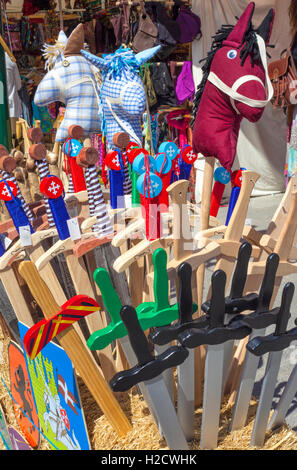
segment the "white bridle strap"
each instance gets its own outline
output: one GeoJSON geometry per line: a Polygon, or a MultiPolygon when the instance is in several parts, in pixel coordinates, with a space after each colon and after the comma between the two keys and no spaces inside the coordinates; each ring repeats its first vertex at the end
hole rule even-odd
{"type": "Polygon", "coordinates": [[[247,97],[237,92],[238,88],[243,84],[249,81],[257,81],[262,84],[262,85],[265,90],[265,86],[260,78],[254,75],[249,75],[243,76],[236,80],[231,88],[224,83],[215,73],[211,72],[209,73],[208,80],[215,86],[231,98],[231,103],[237,113],[240,114],[236,108],[234,101],[238,101],[251,107],[258,108],[262,108],[266,106],[271,100],[273,96],[273,89],[271,81],[269,77],[266,53],[266,48],[265,43],[262,37],[258,35],[256,35],[260,53],[260,55],[265,72],[267,86],[268,88],[268,96],[266,100],[255,100],[247,97]]]}

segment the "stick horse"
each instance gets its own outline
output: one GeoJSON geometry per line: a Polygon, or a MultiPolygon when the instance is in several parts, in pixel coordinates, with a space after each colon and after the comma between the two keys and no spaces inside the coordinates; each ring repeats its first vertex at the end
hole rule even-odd
{"type": "Polygon", "coordinates": [[[55,45],[44,45],[44,54],[48,71],[38,86],[35,94],[34,101],[37,106],[42,106],[47,105],[53,102],[61,102],[65,104],[65,114],[56,135],[56,142],[65,142],[68,137],[68,130],[71,125],[80,124],[83,128],[85,133],[85,137],[89,137],[94,133],[100,132],[99,103],[100,105],[100,88],[91,65],[80,53],[80,49],[84,48],[84,42],[83,25],[78,25],[68,39],[62,30],[59,34],[58,39],[55,45]]]}
{"type": "Polygon", "coordinates": [[[161,46],[157,46],[136,54],[129,48],[120,48],[114,53],[106,55],[101,58],[94,55],[86,51],[82,50],[81,55],[97,68],[98,68],[102,76],[102,83],[100,95],[102,103],[102,133],[106,135],[108,146],[113,147],[113,136],[119,132],[125,132],[129,134],[131,140],[142,146],[142,139],[141,118],[146,106],[146,96],[144,86],[139,74],[139,68],[143,64],[157,53],[161,46]]]}
{"type": "MultiPolygon", "coordinates": [[[[266,51],[271,35],[275,13],[273,9],[270,10],[259,27],[255,29],[252,24],[255,3],[251,2],[239,19],[235,26],[225,25],[215,35],[211,49],[207,56],[202,67],[203,77],[197,89],[194,102],[193,150],[197,153],[202,153],[206,158],[202,196],[201,219],[201,230],[208,229],[210,201],[215,157],[227,171],[231,172],[232,167],[235,157],[241,121],[244,117],[254,124],[260,119],[264,111],[265,106],[269,103],[273,95],[273,89],[268,73],[266,51]]],[[[204,269],[202,265],[198,286],[199,296],[202,296],[204,269]]]]}

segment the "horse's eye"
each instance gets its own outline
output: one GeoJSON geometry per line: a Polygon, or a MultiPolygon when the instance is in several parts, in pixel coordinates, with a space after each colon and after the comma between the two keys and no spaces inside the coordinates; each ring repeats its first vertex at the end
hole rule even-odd
{"type": "Polygon", "coordinates": [[[237,51],[235,50],[230,50],[229,52],[228,50],[227,57],[230,59],[235,59],[237,56],[237,51]]]}

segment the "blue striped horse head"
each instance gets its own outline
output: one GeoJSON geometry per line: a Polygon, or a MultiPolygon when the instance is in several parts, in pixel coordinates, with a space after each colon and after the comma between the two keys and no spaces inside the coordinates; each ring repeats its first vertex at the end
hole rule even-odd
{"type": "Polygon", "coordinates": [[[113,137],[116,132],[127,132],[130,136],[131,141],[136,142],[141,145],[142,140],[141,117],[146,107],[146,96],[144,87],[139,74],[139,70],[140,66],[152,57],[160,48],[160,45],[136,54],[129,48],[120,48],[114,53],[98,57],[82,49],[81,53],[91,63],[98,68],[102,76],[101,97],[102,108],[101,109],[102,130],[107,139],[108,146],[113,148],[113,137]]]}
{"type": "Polygon", "coordinates": [[[99,132],[101,128],[99,115],[100,91],[94,73],[94,68],[86,58],[82,55],[80,51],[84,45],[84,35],[83,24],[77,26],[68,39],[65,34],[61,31],[55,46],[44,46],[44,56],[47,60],[46,65],[50,69],[46,74],[40,83],[35,93],[34,102],[37,106],[44,106],[54,102],[61,102],[65,104],[65,114],[56,135],[56,141],[63,142],[68,138],[68,128],[72,125],[76,124],[84,128],[86,137],[99,132]]]}

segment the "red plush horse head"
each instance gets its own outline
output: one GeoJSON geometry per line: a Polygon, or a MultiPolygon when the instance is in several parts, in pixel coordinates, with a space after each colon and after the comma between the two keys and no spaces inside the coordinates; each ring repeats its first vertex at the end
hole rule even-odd
{"type": "Polygon", "coordinates": [[[216,157],[225,168],[230,172],[235,158],[237,143],[241,120],[245,118],[252,122],[256,122],[261,118],[265,106],[272,97],[272,86],[268,76],[266,52],[266,46],[270,39],[274,16],[274,10],[270,10],[258,29],[253,29],[252,20],[255,4],[251,2],[234,27],[224,26],[216,35],[210,51],[203,67],[203,79],[198,87],[195,99],[195,121],[193,133],[193,148],[196,153],[201,153],[206,157],[216,157]],[[268,99],[266,95],[266,86],[268,86],[268,99]]]}

